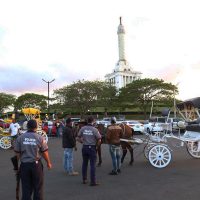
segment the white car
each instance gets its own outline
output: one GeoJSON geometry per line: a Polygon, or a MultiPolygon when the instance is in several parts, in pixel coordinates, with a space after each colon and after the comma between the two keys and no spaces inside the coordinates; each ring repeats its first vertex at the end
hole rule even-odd
{"type": "Polygon", "coordinates": [[[152,117],[154,118],[150,118],[149,121],[144,122],[144,131],[148,133],[161,132],[165,129],[163,129],[163,124],[166,124],[166,117],[152,117]]]}
{"type": "Polygon", "coordinates": [[[156,122],[150,122],[146,124],[144,124],[144,131],[148,133],[159,132],[163,131],[163,127],[162,124],[164,123],[156,122]]]}
{"type": "Polygon", "coordinates": [[[134,133],[143,133],[144,131],[144,125],[138,121],[136,120],[126,120],[128,121],[124,121],[123,123],[128,125],[133,129],[134,133]]]}
{"type": "Polygon", "coordinates": [[[169,122],[172,126],[172,130],[176,130],[174,131],[181,129],[179,130],[184,132],[186,127],[186,122],[181,118],[169,118],[167,121],[168,124],[169,122]],[[179,126],[178,125],[179,121],[182,125],[181,127],[179,126]]]}
{"type": "Polygon", "coordinates": [[[107,117],[109,118],[103,118],[103,120],[99,120],[95,121],[98,123],[96,124],[102,124],[106,127],[110,125],[111,125],[111,118],[107,117]]]}

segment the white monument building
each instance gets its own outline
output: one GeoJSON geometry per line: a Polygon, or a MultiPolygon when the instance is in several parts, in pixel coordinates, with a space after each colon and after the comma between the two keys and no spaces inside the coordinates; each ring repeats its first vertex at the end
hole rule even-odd
{"type": "Polygon", "coordinates": [[[120,16],[120,24],[119,24],[117,33],[118,35],[118,40],[119,56],[119,60],[116,65],[112,73],[108,74],[105,75],[105,81],[110,83],[115,86],[116,86],[117,89],[119,89],[136,80],[141,78],[142,73],[137,71],[134,71],[127,61],[125,55],[125,41],[124,43],[125,31],[124,27],[122,24],[122,19],[120,16]]]}

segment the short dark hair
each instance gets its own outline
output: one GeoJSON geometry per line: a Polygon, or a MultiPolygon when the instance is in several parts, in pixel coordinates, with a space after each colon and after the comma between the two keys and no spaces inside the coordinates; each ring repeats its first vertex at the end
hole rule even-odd
{"type": "Polygon", "coordinates": [[[72,121],[72,119],[71,118],[67,118],[66,123],[66,124],[70,124],[72,121]]]}
{"type": "Polygon", "coordinates": [[[87,123],[92,123],[94,120],[95,119],[91,116],[90,115],[87,119],[87,123]]]}
{"type": "Polygon", "coordinates": [[[32,119],[28,121],[27,124],[27,128],[28,130],[32,130],[36,129],[38,125],[37,126],[37,121],[33,119],[32,119]]]}
{"type": "Polygon", "coordinates": [[[116,123],[116,118],[115,117],[111,117],[111,123],[114,124],[116,123]]]}

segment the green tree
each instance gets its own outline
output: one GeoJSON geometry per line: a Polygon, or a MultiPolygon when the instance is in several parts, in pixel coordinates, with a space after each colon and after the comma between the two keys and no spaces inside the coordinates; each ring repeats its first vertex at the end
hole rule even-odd
{"type": "Polygon", "coordinates": [[[36,108],[36,107],[42,110],[45,110],[47,107],[47,98],[46,96],[33,93],[26,93],[18,97],[15,103],[15,109],[17,110],[21,110],[22,108],[33,107],[31,108],[36,108]]]}
{"type": "Polygon", "coordinates": [[[13,106],[16,98],[17,97],[11,94],[1,93],[0,94],[0,112],[4,112],[3,111],[11,106],[13,106]]]}
{"type": "Polygon", "coordinates": [[[173,102],[172,100],[174,96],[174,94],[178,94],[178,90],[176,86],[170,83],[167,83],[162,80],[158,79],[154,79],[146,78],[144,79],[140,79],[133,82],[129,84],[125,87],[120,90],[119,99],[120,102],[122,102],[122,106],[131,105],[129,104],[134,105],[140,107],[141,110],[143,110],[145,118],[146,118],[146,116],[147,108],[150,107],[152,101],[156,102],[158,103],[163,102],[169,103],[170,101],[173,102]]]}
{"type": "Polygon", "coordinates": [[[82,114],[84,114],[90,110],[91,108],[99,106],[106,107],[110,106],[112,101],[112,98],[114,98],[116,94],[116,88],[107,83],[106,83],[102,81],[84,81],[86,80],[80,81],[75,82],[72,84],[56,90],[54,91],[55,99],[61,104],[63,108],[69,108],[73,111],[79,112],[82,114]]]}

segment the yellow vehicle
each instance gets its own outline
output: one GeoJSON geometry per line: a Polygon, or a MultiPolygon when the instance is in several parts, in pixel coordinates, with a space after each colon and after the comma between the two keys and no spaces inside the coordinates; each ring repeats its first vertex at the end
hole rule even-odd
{"type": "MultiPolygon", "coordinates": [[[[48,137],[45,131],[42,130],[42,122],[40,118],[40,113],[42,112],[38,109],[34,108],[25,108],[21,110],[23,111],[22,112],[25,116],[27,120],[27,121],[31,119],[33,119],[37,120],[38,124],[38,126],[37,133],[43,136],[46,142],[48,142],[48,137]]],[[[23,131],[21,132],[26,131],[26,124],[24,124],[28,122],[25,122],[23,125],[23,129],[25,130],[21,130],[23,131]]]]}
{"type": "MultiPolygon", "coordinates": [[[[20,134],[23,134],[27,129],[26,124],[29,119],[36,119],[38,123],[38,126],[37,133],[43,136],[46,142],[48,142],[48,137],[45,131],[42,130],[42,122],[40,118],[40,113],[41,113],[39,109],[33,108],[26,108],[22,109],[22,112],[25,116],[27,120],[27,121],[24,122],[22,129],[20,130],[20,134]]],[[[12,144],[12,139],[8,130],[9,129],[4,129],[0,128],[0,147],[4,149],[8,149],[11,148],[12,144]]]]}
{"type": "Polygon", "coordinates": [[[7,149],[11,148],[11,139],[9,131],[6,129],[4,129],[0,127],[0,147],[4,149],[7,149]]]}

